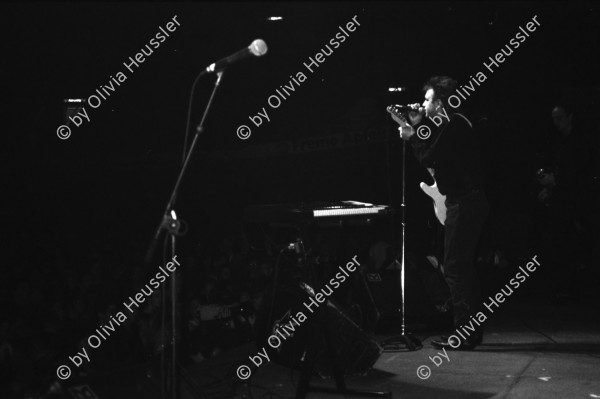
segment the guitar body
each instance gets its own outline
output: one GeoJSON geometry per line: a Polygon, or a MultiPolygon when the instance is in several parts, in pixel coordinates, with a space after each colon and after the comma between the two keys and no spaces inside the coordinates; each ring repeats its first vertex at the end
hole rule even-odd
{"type": "MultiPolygon", "coordinates": [[[[426,194],[433,199],[434,205],[434,211],[436,216],[443,227],[445,224],[447,209],[445,203],[446,197],[440,193],[434,176],[435,172],[433,168],[427,168],[428,171],[434,179],[433,185],[428,185],[423,182],[420,183],[420,187],[423,191],[426,194]]],[[[418,112],[422,112],[422,108],[418,108],[414,106],[407,106],[391,105],[387,107],[387,111],[391,114],[398,123],[405,122],[406,124],[406,117],[404,113],[412,111],[418,112]]],[[[457,114],[464,118],[470,126],[472,126],[470,121],[461,114],[457,114]]]]}
{"type": "Polygon", "coordinates": [[[420,183],[420,187],[424,193],[433,199],[434,205],[434,211],[437,218],[442,225],[445,225],[446,215],[446,211],[447,211],[445,203],[446,197],[440,193],[435,180],[433,185],[428,185],[423,182],[420,183]]]}

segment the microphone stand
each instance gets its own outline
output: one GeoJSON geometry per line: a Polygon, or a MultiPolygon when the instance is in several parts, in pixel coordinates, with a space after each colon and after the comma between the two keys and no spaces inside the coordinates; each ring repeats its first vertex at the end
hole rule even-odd
{"type": "Polygon", "coordinates": [[[409,351],[414,351],[422,348],[422,344],[419,339],[415,337],[410,333],[406,333],[405,318],[405,279],[406,259],[405,255],[406,219],[406,140],[402,140],[402,180],[401,209],[401,263],[396,258],[394,263],[401,265],[400,277],[401,299],[401,308],[397,311],[401,313],[401,334],[390,338],[381,342],[384,352],[409,351]]]}
{"type": "MultiPolygon", "coordinates": [[[[175,252],[176,248],[176,237],[179,232],[179,224],[174,207],[179,189],[197,143],[200,135],[204,130],[204,123],[213,100],[220,83],[223,73],[223,69],[217,73],[217,79],[201,120],[196,129],[195,135],[183,162],[183,164],[157,230],[155,234],[146,256],[146,261],[150,262],[153,256],[157,242],[162,230],[166,230],[171,239],[171,257],[176,256],[175,252]]],[[[177,335],[178,331],[177,324],[178,320],[177,315],[177,270],[171,275],[171,321],[172,325],[171,338],[171,362],[170,369],[167,367],[162,367],[166,372],[163,379],[163,397],[165,390],[169,391],[171,399],[179,399],[178,356],[177,335]]],[[[196,79],[192,87],[192,93],[190,97],[190,102],[198,79],[207,72],[203,70],[196,79]]],[[[167,342],[162,342],[164,350],[168,347],[167,342]]],[[[162,334],[165,341],[166,341],[166,334],[162,334]]]]}

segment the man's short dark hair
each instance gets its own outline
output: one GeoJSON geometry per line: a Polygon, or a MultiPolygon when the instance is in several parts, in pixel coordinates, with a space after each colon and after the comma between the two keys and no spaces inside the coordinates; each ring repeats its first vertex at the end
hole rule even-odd
{"type": "Polygon", "coordinates": [[[424,86],[423,89],[425,92],[430,89],[434,90],[433,100],[441,100],[444,106],[448,105],[447,101],[449,97],[455,93],[458,87],[458,83],[453,79],[449,77],[445,76],[435,76],[430,78],[424,86]]]}

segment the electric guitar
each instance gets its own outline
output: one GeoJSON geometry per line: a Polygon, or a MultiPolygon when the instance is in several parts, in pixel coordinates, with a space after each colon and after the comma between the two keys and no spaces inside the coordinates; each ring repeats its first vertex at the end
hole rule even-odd
{"type": "MultiPolygon", "coordinates": [[[[428,185],[423,182],[420,183],[420,187],[423,192],[430,197],[431,197],[434,203],[434,212],[437,218],[442,225],[445,225],[446,215],[447,208],[445,204],[446,196],[440,193],[434,175],[434,170],[430,168],[426,168],[434,180],[433,185],[428,185]]],[[[402,110],[401,106],[393,105],[387,106],[387,111],[392,115],[406,122],[406,117],[402,110]]]]}
{"type": "Polygon", "coordinates": [[[434,178],[434,170],[428,168],[429,172],[434,179],[434,183],[432,185],[428,185],[423,182],[420,183],[420,187],[425,194],[432,198],[434,205],[434,212],[437,218],[442,225],[445,225],[446,215],[447,209],[445,204],[446,196],[440,193],[434,178]]]}

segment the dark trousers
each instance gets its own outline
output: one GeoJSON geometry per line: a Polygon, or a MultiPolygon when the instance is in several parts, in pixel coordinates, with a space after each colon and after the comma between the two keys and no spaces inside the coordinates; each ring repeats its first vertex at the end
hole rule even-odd
{"type": "Polygon", "coordinates": [[[475,267],[476,250],[481,231],[489,211],[489,204],[482,190],[476,190],[459,197],[448,196],[446,200],[447,216],[445,224],[444,251],[444,276],[449,288],[453,304],[454,324],[457,328],[468,322],[471,316],[475,316],[477,312],[482,306],[481,290],[475,267]]]}

